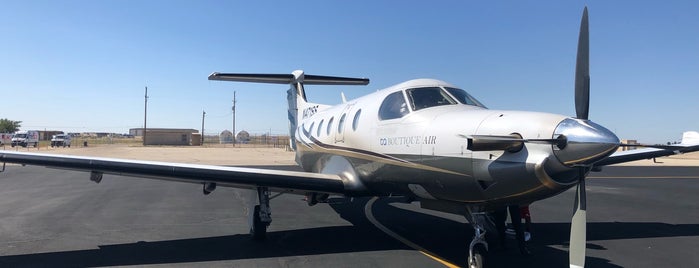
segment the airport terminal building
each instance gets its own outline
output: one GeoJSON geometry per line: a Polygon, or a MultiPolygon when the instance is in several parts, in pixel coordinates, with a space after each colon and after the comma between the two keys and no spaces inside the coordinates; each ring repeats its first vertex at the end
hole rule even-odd
{"type": "MultiPolygon", "coordinates": [[[[160,128],[147,128],[145,145],[192,145],[192,135],[198,133],[199,131],[195,129],[182,129],[160,128]]],[[[132,128],[128,130],[130,135],[143,137],[143,128],[132,128]]],[[[197,140],[197,145],[199,144],[197,140]]]]}

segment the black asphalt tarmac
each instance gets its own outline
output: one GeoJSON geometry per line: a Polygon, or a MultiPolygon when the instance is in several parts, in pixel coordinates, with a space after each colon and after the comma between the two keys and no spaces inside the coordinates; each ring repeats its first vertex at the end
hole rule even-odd
{"type": "MultiPolygon", "coordinates": [[[[135,265],[144,266],[156,265],[192,267],[445,267],[441,263],[384,233],[369,220],[365,210],[369,210],[378,222],[405,239],[434,254],[436,258],[458,266],[465,266],[468,243],[473,233],[463,217],[418,209],[418,203],[406,204],[399,198],[383,198],[371,203],[369,198],[353,199],[333,198],[330,203],[308,207],[300,196],[283,195],[272,200],[273,221],[265,243],[249,239],[246,210],[249,191],[219,187],[212,195],[203,196],[200,185],[106,175],[100,185],[90,182],[88,173],[33,167],[8,166],[5,172],[0,174],[0,267],[85,267],[135,265]]],[[[699,260],[699,167],[607,167],[603,172],[591,174],[588,184],[588,226],[587,267],[697,267],[699,260]]],[[[533,236],[530,246],[533,256],[520,257],[513,240],[507,250],[491,251],[489,267],[568,267],[567,249],[574,194],[572,190],[555,197],[532,204],[533,236]]]]}

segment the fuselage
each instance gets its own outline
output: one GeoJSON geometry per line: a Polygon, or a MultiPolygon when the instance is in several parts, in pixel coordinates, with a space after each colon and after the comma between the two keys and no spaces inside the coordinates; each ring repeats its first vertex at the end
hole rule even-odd
{"type": "MultiPolygon", "coordinates": [[[[552,139],[560,135],[557,131],[562,123],[576,120],[565,116],[545,113],[493,110],[488,109],[464,91],[443,81],[428,79],[413,80],[334,106],[308,104],[300,108],[296,134],[297,162],[307,171],[340,174],[358,191],[384,195],[403,195],[425,200],[432,200],[499,205],[510,203],[526,203],[552,196],[575,185],[578,172],[571,172],[571,162],[566,164],[557,154],[564,150],[548,143],[526,143],[522,149],[514,152],[500,150],[486,151],[473,151],[468,149],[468,137],[476,135],[518,135],[525,139],[552,139]]],[[[605,148],[600,153],[605,156],[612,152],[605,148]]]]}

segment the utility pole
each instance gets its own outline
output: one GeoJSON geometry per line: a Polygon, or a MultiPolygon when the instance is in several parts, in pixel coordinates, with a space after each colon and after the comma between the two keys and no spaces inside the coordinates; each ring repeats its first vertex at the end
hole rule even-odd
{"type": "Polygon", "coordinates": [[[232,108],[233,120],[233,140],[233,144],[234,148],[236,144],[236,126],[235,121],[236,117],[235,113],[236,109],[236,93],[234,90],[234,95],[232,108]]]}
{"type": "Polygon", "coordinates": [[[148,101],[147,85],[145,88],[145,100],[144,115],[143,134],[143,146],[146,146],[146,142],[147,116],[147,99],[148,101]]]}
{"type": "Polygon", "coordinates": [[[203,147],[204,143],[204,136],[205,138],[204,131],[204,127],[205,113],[206,115],[205,111],[203,111],[202,118],[201,136],[202,136],[201,140],[201,144],[203,147]]]}

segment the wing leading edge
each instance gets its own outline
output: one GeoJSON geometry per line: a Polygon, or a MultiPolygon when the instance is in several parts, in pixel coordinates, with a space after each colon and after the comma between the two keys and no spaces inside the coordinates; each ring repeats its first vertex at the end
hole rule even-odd
{"type": "Polygon", "coordinates": [[[692,152],[699,151],[699,132],[693,131],[687,131],[683,133],[681,143],[670,145],[655,145],[633,144],[624,145],[622,146],[639,147],[644,147],[646,148],[617,152],[611,155],[607,158],[599,162],[595,163],[595,166],[602,166],[647,159],[651,159],[657,157],[661,157],[692,152]]]}
{"type": "Polygon", "coordinates": [[[352,194],[346,188],[342,178],[338,175],[276,170],[208,165],[183,164],[177,163],[105,158],[41,154],[37,153],[13,152],[1,151],[0,156],[0,162],[42,166],[49,167],[91,172],[102,174],[122,175],[194,183],[215,183],[220,186],[241,188],[264,187],[286,190],[296,190],[304,192],[319,192],[343,194],[352,194]]]}
{"type": "Polygon", "coordinates": [[[651,148],[645,148],[633,150],[616,152],[607,158],[595,163],[595,166],[603,166],[646,159],[651,159],[657,157],[661,157],[691,152],[699,151],[699,145],[674,145],[672,146],[657,146],[659,147],[647,146],[651,148]]]}

